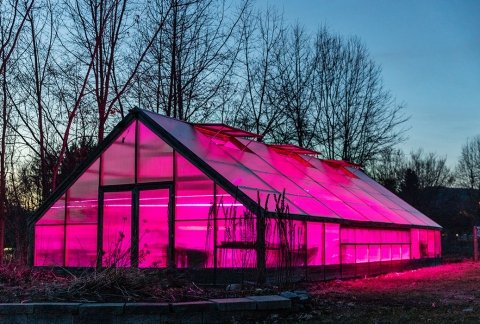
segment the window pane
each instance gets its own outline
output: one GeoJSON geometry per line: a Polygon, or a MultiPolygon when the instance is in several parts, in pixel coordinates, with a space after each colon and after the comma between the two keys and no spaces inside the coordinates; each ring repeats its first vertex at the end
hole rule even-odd
{"type": "Polygon", "coordinates": [[[97,160],[88,168],[68,190],[67,213],[67,224],[96,224],[98,221],[98,198],[99,176],[99,160],[97,160]]]}
{"type": "Polygon", "coordinates": [[[126,267],[130,266],[131,252],[130,254],[131,244],[131,214],[132,208],[131,204],[132,200],[131,191],[126,192],[108,192],[104,193],[103,228],[103,266],[126,267]]]}
{"type": "Polygon", "coordinates": [[[64,225],[45,225],[41,226],[37,225],[35,228],[35,240],[34,263],[35,266],[64,266],[64,225]]]}
{"type": "Polygon", "coordinates": [[[274,267],[295,266],[300,266],[305,264],[305,227],[304,222],[285,219],[275,219],[267,219],[265,237],[267,252],[267,265],[274,267]]]}
{"type": "Polygon", "coordinates": [[[330,224],[326,223],[325,226],[325,265],[332,264],[339,264],[340,262],[339,258],[340,248],[340,241],[339,243],[340,236],[340,228],[339,224],[330,224]]]}
{"type": "Polygon", "coordinates": [[[256,251],[252,249],[223,249],[218,248],[218,256],[217,258],[218,262],[217,267],[222,268],[253,268],[257,266],[256,251]]]}
{"type": "Polygon", "coordinates": [[[212,180],[211,180],[197,168],[190,163],[184,158],[176,153],[177,167],[176,189],[175,198],[176,196],[175,205],[176,210],[175,215],[176,220],[196,220],[213,218],[213,211],[212,207],[214,202],[213,189],[214,185],[212,180]]]}
{"type": "Polygon", "coordinates": [[[357,245],[356,248],[356,263],[364,263],[368,262],[369,253],[368,246],[369,245],[357,245]]]}
{"type": "Polygon", "coordinates": [[[158,189],[156,190],[144,190],[139,192],[139,268],[161,268],[167,266],[168,234],[168,215],[169,189],[158,189]]]}
{"type": "Polygon", "coordinates": [[[381,261],[390,261],[391,259],[391,246],[389,245],[381,245],[381,261]]]}
{"type": "Polygon", "coordinates": [[[102,185],[127,184],[134,183],[135,149],[135,122],[132,122],[126,129],[107,149],[102,155],[102,185]]]}
{"type": "Polygon", "coordinates": [[[439,231],[435,231],[435,257],[440,257],[441,255],[441,249],[442,251],[441,242],[441,232],[439,231]]]}
{"type": "Polygon", "coordinates": [[[324,234],[324,227],[323,223],[311,222],[307,222],[307,265],[323,265],[323,256],[324,234]]]}
{"type": "Polygon", "coordinates": [[[57,225],[64,224],[65,218],[65,195],[62,195],[44,214],[36,223],[37,225],[41,225],[52,224],[52,225],[57,224],[57,225]]]}
{"type": "Polygon", "coordinates": [[[155,134],[147,127],[140,123],[139,122],[138,147],[138,159],[137,163],[138,177],[138,182],[171,181],[173,178],[173,149],[155,134]]]}
{"type": "Polygon", "coordinates": [[[402,255],[401,252],[401,245],[392,245],[391,248],[391,252],[392,260],[401,260],[402,255]]]}
{"type": "Polygon", "coordinates": [[[203,220],[205,221],[177,221],[175,224],[175,252],[176,264],[178,268],[209,268],[213,267],[213,221],[203,220]]]}
{"type": "Polygon", "coordinates": [[[401,249],[402,256],[402,260],[406,260],[410,259],[410,245],[406,244],[403,244],[401,247],[402,251],[401,249]]]}
{"type": "Polygon", "coordinates": [[[66,266],[77,267],[93,267],[96,265],[97,247],[97,225],[66,225],[66,266]]]}
{"type": "Polygon", "coordinates": [[[355,257],[355,245],[342,245],[342,249],[341,247],[342,253],[342,263],[344,264],[348,264],[355,263],[356,258],[355,257]]]}
{"type": "Polygon", "coordinates": [[[380,245],[370,245],[369,248],[369,262],[373,262],[380,261],[381,259],[381,250],[380,245]]]}
{"type": "Polygon", "coordinates": [[[412,259],[419,259],[421,256],[420,249],[419,234],[419,230],[417,229],[411,229],[411,244],[412,248],[411,255],[412,259]]]}

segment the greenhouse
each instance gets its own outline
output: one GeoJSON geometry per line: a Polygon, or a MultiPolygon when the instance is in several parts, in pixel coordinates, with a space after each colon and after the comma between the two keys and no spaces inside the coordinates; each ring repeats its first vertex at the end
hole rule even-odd
{"type": "Polygon", "coordinates": [[[367,176],[359,166],[342,161],[320,159],[317,152],[289,144],[275,145],[263,143],[259,135],[222,124],[193,124],[166,117],[144,110],[134,109],[119,123],[95,151],[56,191],[38,210],[31,221],[32,242],[29,258],[34,266],[85,268],[123,267],[188,269],[216,275],[241,268],[251,272],[289,266],[303,271],[305,277],[327,279],[379,273],[436,263],[441,255],[440,226],[367,176]]]}

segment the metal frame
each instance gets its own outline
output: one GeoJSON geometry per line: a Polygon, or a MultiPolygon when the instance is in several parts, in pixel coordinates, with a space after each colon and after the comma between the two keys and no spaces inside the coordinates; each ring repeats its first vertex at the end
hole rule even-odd
{"type": "MultiPolygon", "coordinates": [[[[96,159],[100,158],[99,191],[99,205],[103,202],[103,193],[111,189],[133,190],[138,197],[138,188],[152,188],[162,183],[154,183],[138,184],[137,166],[138,154],[138,123],[136,124],[135,145],[135,183],[126,185],[102,186],[102,180],[103,165],[101,155],[115,140],[131,122],[140,121],[174,150],[174,172],[170,190],[170,203],[169,210],[170,214],[169,227],[169,266],[174,267],[174,218],[175,190],[174,186],[176,170],[175,154],[181,154],[184,158],[195,166],[213,181],[215,186],[220,185],[227,193],[231,195],[257,216],[257,221],[261,221],[268,217],[275,218],[275,213],[266,211],[255,201],[240,190],[205,161],[200,158],[176,138],[158,124],[143,110],[136,108],[131,110],[129,114],[116,125],[112,131],[105,139],[71,175],[67,177],[33,215],[28,223],[31,242],[29,246],[29,264],[33,265],[34,243],[34,228],[35,224],[45,212],[62,194],[66,193],[71,184],[81,176],[96,159]]],[[[406,229],[415,228],[441,230],[439,227],[430,226],[394,224],[383,222],[366,222],[341,219],[294,214],[289,216],[293,220],[299,220],[311,222],[325,222],[351,226],[406,229]]],[[[265,248],[264,243],[265,237],[260,238],[265,227],[257,223],[257,238],[257,264],[258,268],[265,268],[265,248]]],[[[102,247],[103,243],[102,237],[103,207],[101,212],[99,206],[98,219],[97,264],[101,264],[101,251],[98,247],[102,247]]],[[[132,220],[137,211],[132,209],[132,220]]],[[[139,233],[131,233],[137,235],[139,233]]]]}
{"type": "Polygon", "coordinates": [[[103,231],[104,197],[104,193],[115,192],[132,192],[131,227],[131,257],[130,261],[131,267],[138,267],[139,247],[139,197],[140,191],[163,189],[168,190],[168,195],[169,199],[168,206],[168,219],[169,229],[167,261],[169,267],[172,267],[174,263],[174,242],[172,232],[174,232],[174,204],[172,204],[172,194],[174,191],[174,185],[173,181],[167,181],[163,182],[153,182],[137,184],[112,185],[102,186],[99,189],[99,193],[98,212],[99,216],[98,220],[97,243],[97,269],[103,268],[102,260],[103,256],[103,231]]]}

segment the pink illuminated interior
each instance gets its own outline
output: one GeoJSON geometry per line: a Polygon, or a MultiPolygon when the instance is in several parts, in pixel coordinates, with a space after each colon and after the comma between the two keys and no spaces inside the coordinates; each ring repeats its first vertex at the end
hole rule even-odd
{"type": "Polygon", "coordinates": [[[266,264],[270,269],[288,264],[294,266],[316,266],[433,258],[441,256],[440,226],[372,180],[356,167],[348,164],[320,160],[307,150],[270,146],[252,139],[251,133],[230,129],[219,131],[215,126],[204,128],[146,112],[158,125],[191,151],[188,159],[176,151],[149,128],[138,121],[131,122],[101,154],[67,189],[35,223],[34,265],[42,266],[94,267],[97,261],[98,247],[99,214],[103,215],[101,239],[102,266],[128,267],[132,265],[132,246],[138,246],[138,267],[143,268],[165,268],[169,263],[169,237],[172,237],[173,247],[172,263],[179,268],[245,268],[257,266],[257,217],[236,198],[245,195],[268,211],[276,211],[275,197],[285,190],[288,209],[295,219],[280,220],[269,217],[266,223],[266,264]],[[200,170],[192,156],[198,158],[237,188],[235,192],[227,192],[209,176],[200,170]],[[375,227],[342,225],[354,220],[358,224],[375,222],[375,227]],[[133,234],[138,225],[138,242],[133,234]],[[389,224],[389,228],[380,228],[381,223],[389,224]],[[99,197],[103,197],[103,206],[99,206],[99,197]],[[310,216],[309,221],[301,220],[303,216],[310,216]]]}
{"type": "Polygon", "coordinates": [[[108,267],[129,267],[131,262],[131,235],[132,193],[129,191],[121,192],[108,192],[104,193],[103,217],[103,231],[102,236],[103,240],[102,255],[102,265],[108,267]]]}
{"type": "Polygon", "coordinates": [[[153,190],[142,190],[139,194],[139,268],[163,268],[167,266],[168,234],[168,220],[169,214],[168,210],[169,196],[169,189],[157,189],[153,190]]]}

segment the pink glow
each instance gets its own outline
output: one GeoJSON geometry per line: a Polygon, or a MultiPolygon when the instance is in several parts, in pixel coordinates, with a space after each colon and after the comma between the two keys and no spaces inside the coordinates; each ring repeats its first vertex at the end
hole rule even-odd
{"type": "MultiPolygon", "coordinates": [[[[169,202],[168,189],[160,189],[139,191],[139,268],[167,267],[168,234],[168,207],[171,202],[174,207],[175,264],[180,268],[210,268],[214,266],[214,246],[217,251],[217,267],[256,267],[256,217],[235,198],[217,185],[216,198],[214,191],[214,181],[169,146],[148,128],[139,122],[133,122],[122,133],[102,154],[102,185],[134,184],[135,153],[137,158],[138,183],[169,181],[175,180],[174,201],[169,202]],[[136,123],[138,123],[138,145],[135,145],[136,123]],[[174,156],[176,160],[175,178],[173,172],[174,156]]],[[[151,115],[156,121],[201,159],[254,201],[260,196],[260,204],[264,207],[269,195],[267,211],[275,211],[274,196],[286,189],[286,203],[291,214],[324,217],[334,219],[413,225],[438,225],[375,182],[358,169],[317,159],[311,156],[277,150],[259,142],[196,130],[190,124],[151,115]]],[[[302,266],[306,262],[310,266],[428,258],[441,256],[441,231],[422,229],[355,228],[326,222],[290,221],[288,244],[293,265],[302,266]]],[[[34,265],[47,265],[89,267],[95,265],[97,251],[98,199],[100,173],[100,158],[82,174],[36,223],[34,265]]],[[[130,266],[131,246],[132,192],[104,192],[102,265],[130,266]]],[[[267,267],[276,267],[282,259],[278,225],[270,219],[267,223],[266,244],[267,267]]]]}
{"type": "Polygon", "coordinates": [[[65,195],[62,195],[47,211],[37,222],[36,225],[57,225],[64,224],[65,220],[65,195]]]}
{"type": "Polygon", "coordinates": [[[37,225],[35,228],[35,240],[34,263],[35,266],[64,266],[64,225],[37,225]]]}
{"type": "Polygon", "coordinates": [[[310,266],[323,265],[323,259],[324,237],[324,224],[315,222],[307,222],[307,264],[310,266]]]}
{"type": "Polygon", "coordinates": [[[333,224],[325,223],[325,265],[336,264],[340,264],[340,228],[339,224],[333,224]]]}
{"type": "Polygon", "coordinates": [[[103,226],[103,254],[102,265],[108,267],[110,266],[125,267],[130,267],[131,247],[131,229],[132,195],[130,191],[124,192],[108,192],[104,193],[103,226]]]}
{"type": "Polygon", "coordinates": [[[175,263],[178,268],[209,268],[213,267],[213,221],[204,220],[202,221],[177,221],[175,224],[175,263]]]}
{"type": "Polygon", "coordinates": [[[136,122],[132,122],[123,132],[107,149],[102,155],[102,184],[106,185],[125,184],[134,183],[135,150],[135,132],[136,122]]]}
{"type": "Polygon", "coordinates": [[[223,249],[218,248],[218,254],[217,261],[218,259],[217,267],[222,268],[252,268],[256,267],[257,263],[256,256],[256,251],[252,249],[245,250],[245,249],[223,249]]]}
{"type": "Polygon", "coordinates": [[[139,192],[139,268],[163,268],[167,266],[168,234],[168,211],[169,189],[158,189],[154,190],[144,190],[139,192]]]}
{"type": "Polygon", "coordinates": [[[280,221],[276,219],[267,219],[266,226],[265,240],[266,244],[266,261],[267,267],[298,266],[304,266],[306,254],[305,237],[305,223],[301,221],[286,220],[280,221]]]}
{"type": "Polygon", "coordinates": [[[138,182],[163,181],[169,181],[173,179],[173,149],[169,146],[148,128],[141,123],[139,123],[139,132],[138,137],[139,141],[138,146],[138,157],[139,157],[137,165],[138,175],[138,182]]]}
{"type": "Polygon", "coordinates": [[[98,196],[99,174],[99,159],[97,159],[80,177],[68,190],[67,194],[68,198],[67,205],[67,224],[96,224],[98,221],[98,196]]]}
{"type": "Polygon", "coordinates": [[[214,203],[214,183],[204,174],[197,168],[180,155],[176,153],[177,172],[175,192],[175,220],[206,220],[213,217],[213,211],[212,207],[214,203]]]}
{"type": "Polygon", "coordinates": [[[67,225],[66,230],[66,266],[77,267],[94,267],[96,263],[97,249],[97,225],[67,225]]]}

